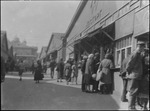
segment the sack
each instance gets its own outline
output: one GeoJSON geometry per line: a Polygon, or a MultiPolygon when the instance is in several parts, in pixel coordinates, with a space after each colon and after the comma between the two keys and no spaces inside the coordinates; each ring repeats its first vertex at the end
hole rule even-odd
{"type": "Polygon", "coordinates": [[[98,81],[102,80],[103,76],[104,75],[102,71],[98,70],[97,72],[96,81],[98,81]]]}

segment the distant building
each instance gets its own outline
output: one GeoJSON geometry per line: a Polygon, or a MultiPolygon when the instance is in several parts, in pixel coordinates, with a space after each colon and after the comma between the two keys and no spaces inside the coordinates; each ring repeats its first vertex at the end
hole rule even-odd
{"type": "Polygon", "coordinates": [[[26,66],[27,67],[31,67],[31,66],[34,60],[35,61],[36,60],[38,55],[37,52],[38,48],[36,47],[31,46],[27,46],[27,42],[26,41],[20,42],[19,38],[16,37],[13,41],[9,42],[9,43],[13,48],[13,54],[15,57],[16,61],[24,60],[23,61],[25,62],[26,66]]]}
{"type": "Polygon", "coordinates": [[[64,45],[63,41],[64,41],[65,34],[63,33],[53,33],[51,36],[48,46],[46,52],[47,60],[51,59],[52,57],[57,61],[61,59],[59,58],[64,58],[64,53],[65,55],[63,45],[64,45]]]}
{"type": "Polygon", "coordinates": [[[45,61],[46,63],[45,56],[46,58],[46,53],[47,47],[42,47],[41,51],[39,55],[39,60],[40,58],[42,65],[45,61]]]}

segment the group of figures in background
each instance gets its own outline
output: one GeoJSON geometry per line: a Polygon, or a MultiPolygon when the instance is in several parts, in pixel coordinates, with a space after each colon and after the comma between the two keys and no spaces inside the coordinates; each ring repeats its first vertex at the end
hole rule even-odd
{"type": "MultiPolygon", "coordinates": [[[[109,94],[113,94],[114,86],[114,71],[115,67],[114,62],[114,58],[111,50],[108,50],[105,55],[105,57],[101,62],[100,60],[100,56],[99,52],[95,52],[90,54],[87,56],[86,55],[82,57],[82,59],[81,63],[80,63],[74,60],[76,59],[70,58],[65,62],[61,58],[58,63],[52,58],[47,66],[41,64],[40,60],[35,61],[32,66],[31,68],[32,72],[34,75],[34,80],[38,83],[40,82],[39,81],[43,79],[44,75],[47,71],[49,68],[51,71],[50,76],[53,80],[54,76],[54,72],[56,71],[57,75],[57,82],[62,82],[62,79],[66,78],[66,82],[67,86],[72,80],[77,84],[78,72],[80,69],[82,73],[82,79],[81,90],[84,92],[90,93],[109,94]]],[[[120,77],[122,78],[123,82],[123,89],[121,98],[122,102],[128,102],[128,109],[131,110],[135,110],[136,108],[136,103],[144,110],[148,110],[147,105],[149,102],[149,49],[145,49],[145,43],[140,41],[139,41],[137,45],[137,46],[136,50],[132,52],[133,53],[126,58],[125,58],[121,64],[120,73],[120,77]],[[129,93],[129,97],[127,100],[127,93],[129,93]]],[[[1,55],[1,82],[4,82],[5,79],[6,69],[3,57],[1,55]]],[[[18,73],[20,77],[20,82],[22,79],[22,73],[24,72],[24,68],[23,61],[20,61],[18,65],[18,73]]]]}

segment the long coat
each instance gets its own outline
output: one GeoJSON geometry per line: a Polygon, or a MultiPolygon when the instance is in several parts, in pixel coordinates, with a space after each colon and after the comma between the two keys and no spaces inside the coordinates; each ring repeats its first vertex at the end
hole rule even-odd
{"type": "Polygon", "coordinates": [[[89,84],[93,84],[92,78],[92,74],[94,74],[94,69],[93,60],[89,59],[88,59],[86,63],[85,70],[85,76],[84,83],[89,84]]]}
{"type": "Polygon", "coordinates": [[[110,74],[112,74],[110,70],[112,67],[113,69],[113,64],[111,60],[109,59],[103,59],[101,63],[99,68],[101,68],[99,69],[103,72],[103,76],[101,82],[103,82],[105,84],[112,84],[113,80],[112,79],[112,75],[110,74]]]}
{"type": "Polygon", "coordinates": [[[129,74],[129,78],[132,79],[136,79],[140,80],[142,78],[143,70],[142,57],[140,53],[140,51],[139,53],[137,49],[136,51],[134,51],[129,59],[129,63],[128,61],[126,69],[127,70],[129,74]]]}
{"type": "Polygon", "coordinates": [[[34,68],[34,72],[35,72],[34,76],[34,80],[42,80],[41,73],[42,75],[42,67],[43,66],[39,65],[38,66],[34,68]]]}

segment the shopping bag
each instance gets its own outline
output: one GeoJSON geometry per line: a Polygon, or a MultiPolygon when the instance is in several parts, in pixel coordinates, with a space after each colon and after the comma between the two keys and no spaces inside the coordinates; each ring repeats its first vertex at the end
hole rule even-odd
{"type": "Polygon", "coordinates": [[[102,80],[103,76],[103,72],[99,70],[98,69],[96,77],[96,81],[98,81],[102,80]]]}

